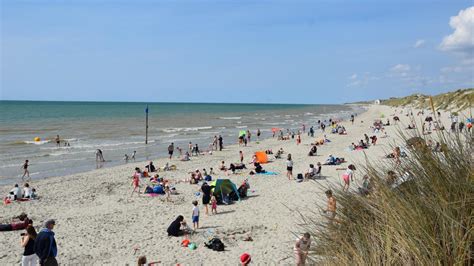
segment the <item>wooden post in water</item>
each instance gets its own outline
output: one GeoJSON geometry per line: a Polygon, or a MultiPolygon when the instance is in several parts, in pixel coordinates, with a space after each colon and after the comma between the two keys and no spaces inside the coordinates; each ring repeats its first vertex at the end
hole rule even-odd
{"type": "Polygon", "coordinates": [[[145,110],[146,116],[146,131],[145,140],[145,144],[148,144],[148,112],[149,114],[148,104],[145,110]]]}

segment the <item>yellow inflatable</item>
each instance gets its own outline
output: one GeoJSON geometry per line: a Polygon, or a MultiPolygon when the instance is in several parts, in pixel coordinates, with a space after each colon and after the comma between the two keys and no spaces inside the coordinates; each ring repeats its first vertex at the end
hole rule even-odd
{"type": "Polygon", "coordinates": [[[41,141],[40,137],[36,137],[35,136],[34,141],[37,142],[41,141]]]}

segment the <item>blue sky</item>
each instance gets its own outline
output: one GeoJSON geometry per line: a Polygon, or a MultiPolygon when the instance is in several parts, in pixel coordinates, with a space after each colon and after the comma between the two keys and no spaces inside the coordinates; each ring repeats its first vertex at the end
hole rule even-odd
{"type": "Polygon", "coordinates": [[[474,87],[474,8],[471,1],[423,1],[419,0],[385,1],[341,1],[337,0],[315,1],[163,1],[141,0],[128,1],[98,0],[40,1],[2,0],[1,5],[1,83],[0,100],[63,100],[185,102],[261,102],[284,103],[336,103],[406,95],[418,92],[433,94],[458,88],[474,87]]]}

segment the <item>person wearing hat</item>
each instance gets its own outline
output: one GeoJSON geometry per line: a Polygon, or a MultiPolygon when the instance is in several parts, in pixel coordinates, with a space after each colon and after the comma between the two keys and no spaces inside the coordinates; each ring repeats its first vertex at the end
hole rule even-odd
{"type": "Polygon", "coordinates": [[[251,256],[247,253],[243,253],[240,257],[240,262],[242,266],[244,266],[249,265],[249,264],[251,261],[251,256]]]}
{"type": "Polygon", "coordinates": [[[49,219],[44,223],[44,227],[37,236],[35,240],[34,251],[38,256],[40,260],[40,265],[48,265],[55,266],[59,264],[56,259],[57,253],[57,247],[54,235],[53,229],[55,225],[55,220],[49,219]]]}

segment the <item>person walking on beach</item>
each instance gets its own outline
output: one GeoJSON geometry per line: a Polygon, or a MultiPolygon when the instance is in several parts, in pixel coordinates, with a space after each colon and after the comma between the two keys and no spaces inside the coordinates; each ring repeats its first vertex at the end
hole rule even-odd
{"type": "Polygon", "coordinates": [[[24,247],[24,250],[22,258],[21,263],[22,266],[35,266],[37,265],[38,257],[35,253],[34,248],[35,240],[37,236],[37,233],[35,229],[32,225],[28,225],[26,228],[26,234],[24,233],[21,234],[21,246],[24,247]]]}
{"type": "Polygon", "coordinates": [[[29,160],[25,160],[24,164],[22,166],[23,172],[22,181],[24,181],[24,177],[27,176],[28,180],[30,179],[29,170],[28,171],[29,164],[29,160]]]}
{"type": "Polygon", "coordinates": [[[308,255],[308,252],[310,248],[311,244],[310,234],[308,233],[304,233],[302,237],[296,239],[296,241],[294,246],[294,250],[296,262],[296,266],[305,265],[306,259],[308,255]]]}
{"type": "Polygon", "coordinates": [[[250,130],[247,130],[247,140],[249,144],[251,140],[251,134],[250,130]]]}
{"type": "Polygon", "coordinates": [[[44,227],[37,236],[34,243],[34,250],[36,254],[39,258],[40,265],[46,265],[57,266],[58,264],[56,259],[57,253],[57,245],[55,239],[55,233],[52,231],[55,225],[55,220],[50,219],[45,222],[44,227]]]}
{"type": "Polygon", "coordinates": [[[219,145],[219,151],[222,151],[223,147],[223,139],[221,135],[220,134],[218,139],[219,145]]]}
{"type": "Polygon", "coordinates": [[[58,147],[60,147],[60,138],[58,134],[55,139],[56,145],[58,147]]]}
{"type": "Polygon", "coordinates": [[[133,151],[133,152],[130,158],[131,160],[135,161],[136,155],[136,151],[133,151]]]}
{"type": "Polygon", "coordinates": [[[168,147],[169,160],[170,159],[172,159],[172,157],[174,150],[174,143],[171,143],[168,147]]]}
{"type": "Polygon", "coordinates": [[[325,216],[330,219],[330,221],[334,220],[335,216],[336,216],[337,204],[336,199],[333,195],[332,190],[327,190],[325,193],[328,200],[327,203],[327,208],[322,212],[327,215],[325,216]]]}
{"type": "Polygon", "coordinates": [[[199,228],[199,210],[198,203],[195,199],[192,203],[194,207],[193,208],[192,213],[192,217],[193,227],[194,231],[199,228]]]}
{"type": "Polygon", "coordinates": [[[301,134],[299,133],[297,134],[296,143],[297,145],[301,144],[301,134]]]}
{"type": "Polygon", "coordinates": [[[244,152],[240,151],[239,150],[240,162],[243,163],[244,158],[243,153],[244,152]]]}
{"type": "Polygon", "coordinates": [[[287,176],[289,180],[292,180],[293,178],[293,172],[292,174],[293,167],[293,163],[292,159],[291,154],[288,154],[287,161],[286,160],[287,170],[287,176]]]}
{"type": "Polygon", "coordinates": [[[189,142],[188,147],[189,152],[192,156],[193,146],[192,142],[189,142]]]}
{"type": "Polygon", "coordinates": [[[216,135],[214,137],[213,143],[213,147],[217,152],[218,148],[218,139],[216,135]]]}
{"type": "Polygon", "coordinates": [[[257,141],[259,141],[259,140],[261,133],[260,129],[257,129],[257,141]]]}

